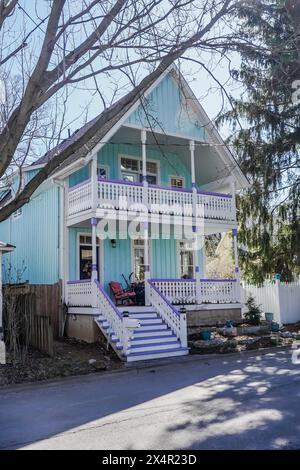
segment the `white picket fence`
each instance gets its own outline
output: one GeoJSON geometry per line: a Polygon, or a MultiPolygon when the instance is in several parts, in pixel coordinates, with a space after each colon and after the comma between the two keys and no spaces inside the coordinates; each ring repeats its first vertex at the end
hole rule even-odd
{"type": "Polygon", "coordinates": [[[263,286],[259,287],[253,285],[243,284],[242,294],[243,296],[243,303],[245,303],[250,294],[255,298],[257,303],[261,305],[264,312],[272,312],[274,315],[274,321],[284,324],[300,322],[300,281],[297,282],[287,283],[276,281],[274,282],[265,282],[263,286]]]}

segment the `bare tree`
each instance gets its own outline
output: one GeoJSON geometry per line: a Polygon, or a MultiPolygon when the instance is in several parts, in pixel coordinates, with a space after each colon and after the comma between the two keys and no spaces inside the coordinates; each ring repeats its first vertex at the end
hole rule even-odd
{"type": "Polygon", "coordinates": [[[85,84],[92,79],[101,98],[104,110],[101,116],[75,141],[63,149],[59,146],[47,163],[25,186],[20,188],[13,200],[0,209],[0,221],[4,220],[29,200],[39,185],[73,153],[85,146],[85,153],[92,148],[95,135],[99,139],[104,125],[114,120],[119,114],[143,95],[143,91],[165,70],[177,59],[187,57],[190,51],[196,48],[199,56],[200,51],[223,51],[234,38],[234,33],[227,23],[234,14],[240,2],[232,0],[53,0],[39,9],[37,2],[30,7],[20,0],[0,0],[0,56],[1,74],[12,77],[20,76],[19,88],[12,104],[3,110],[0,131],[0,179],[20,162],[19,169],[26,162],[28,154],[32,154],[32,141],[27,137],[38,134],[35,129],[41,125],[40,112],[46,104],[51,105],[58,95],[81,82],[85,84]],[[104,84],[107,78],[117,84],[110,100],[114,100],[121,92],[124,96],[108,108],[104,84]],[[132,70],[137,80],[127,79],[132,70]],[[16,157],[21,147],[23,158],[16,157]],[[117,86],[123,76],[121,91],[117,86]]]}

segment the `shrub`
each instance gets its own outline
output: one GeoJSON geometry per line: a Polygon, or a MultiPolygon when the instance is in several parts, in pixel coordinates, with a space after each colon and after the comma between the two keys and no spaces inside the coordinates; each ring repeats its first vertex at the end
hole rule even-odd
{"type": "Polygon", "coordinates": [[[252,325],[258,326],[260,324],[262,313],[260,306],[256,304],[254,297],[250,295],[246,303],[247,311],[245,314],[245,318],[248,323],[252,325]]]}

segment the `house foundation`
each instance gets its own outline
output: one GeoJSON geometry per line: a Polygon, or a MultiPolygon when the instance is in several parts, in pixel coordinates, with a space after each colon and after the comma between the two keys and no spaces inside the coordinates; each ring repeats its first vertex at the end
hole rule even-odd
{"type": "Polygon", "coordinates": [[[227,320],[231,320],[235,323],[242,323],[242,313],[241,308],[233,308],[229,307],[227,308],[203,309],[191,310],[187,311],[187,325],[188,335],[196,333],[200,331],[205,326],[215,326],[219,324],[224,324],[227,320]]]}
{"type": "Polygon", "coordinates": [[[105,340],[102,334],[94,320],[94,315],[83,315],[75,314],[73,315],[68,315],[66,326],[66,334],[69,338],[73,338],[87,342],[87,343],[104,342],[105,340]]]}

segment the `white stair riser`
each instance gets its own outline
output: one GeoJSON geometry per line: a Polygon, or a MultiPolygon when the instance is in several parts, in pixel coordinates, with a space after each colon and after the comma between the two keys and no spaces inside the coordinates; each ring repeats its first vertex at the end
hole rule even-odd
{"type": "Polygon", "coordinates": [[[127,362],[134,362],[138,361],[156,359],[169,357],[173,357],[187,355],[189,351],[182,350],[184,351],[176,351],[174,352],[170,351],[162,353],[154,353],[150,355],[149,354],[145,355],[133,356],[128,356],[127,358],[127,362]]]}
{"type": "Polygon", "coordinates": [[[158,338],[140,339],[134,339],[134,341],[131,340],[131,344],[134,345],[142,345],[146,344],[157,343],[160,341],[167,342],[171,342],[176,341],[176,337],[172,335],[168,336],[163,336],[162,338],[158,338]]]}
{"type": "Polygon", "coordinates": [[[160,329],[162,330],[149,331],[145,330],[137,332],[134,333],[133,337],[138,339],[140,337],[152,336],[157,335],[169,336],[173,334],[172,333],[170,329],[160,329]]]}
{"type": "Polygon", "coordinates": [[[123,307],[119,307],[119,309],[122,314],[125,313],[130,313],[128,314],[135,313],[151,313],[155,312],[156,313],[154,308],[150,306],[148,307],[144,307],[134,306],[136,307],[131,307],[127,308],[123,307]]]}
{"type": "MultiPolygon", "coordinates": [[[[166,324],[160,323],[162,324],[156,325],[142,325],[138,330],[140,332],[146,331],[149,330],[153,330],[157,331],[164,330],[168,328],[166,324]]],[[[134,333],[135,334],[137,330],[136,329],[134,333]]]]}
{"type": "Polygon", "coordinates": [[[132,314],[134,313],[128,315],[130,316],[128,317],[132,318],[145,319],[157,319],[159,318],[158,314],[152,313],[138,313],[132,314]]]}
{"type": "Polygon", "coordinates": [[[166,350],[178,349],[180,347],[180,343],[179,342],[167,344],[156,344],[155,346],[150,344],[146,345],[141,345],[137,348],[129,348],[128,352],[136,353],[139,352],[154,351],[158,350],[158,351],[163,349],[166,350]]]}
{"type": "Polygon", "coordinates": [[[152,319],[139,319],[139,321],[141,325],[142,326],[147,325],[153,323],[161,323],[159,324],[163,323],[162,319],[160,318],[156,318],[152,319]]]}

